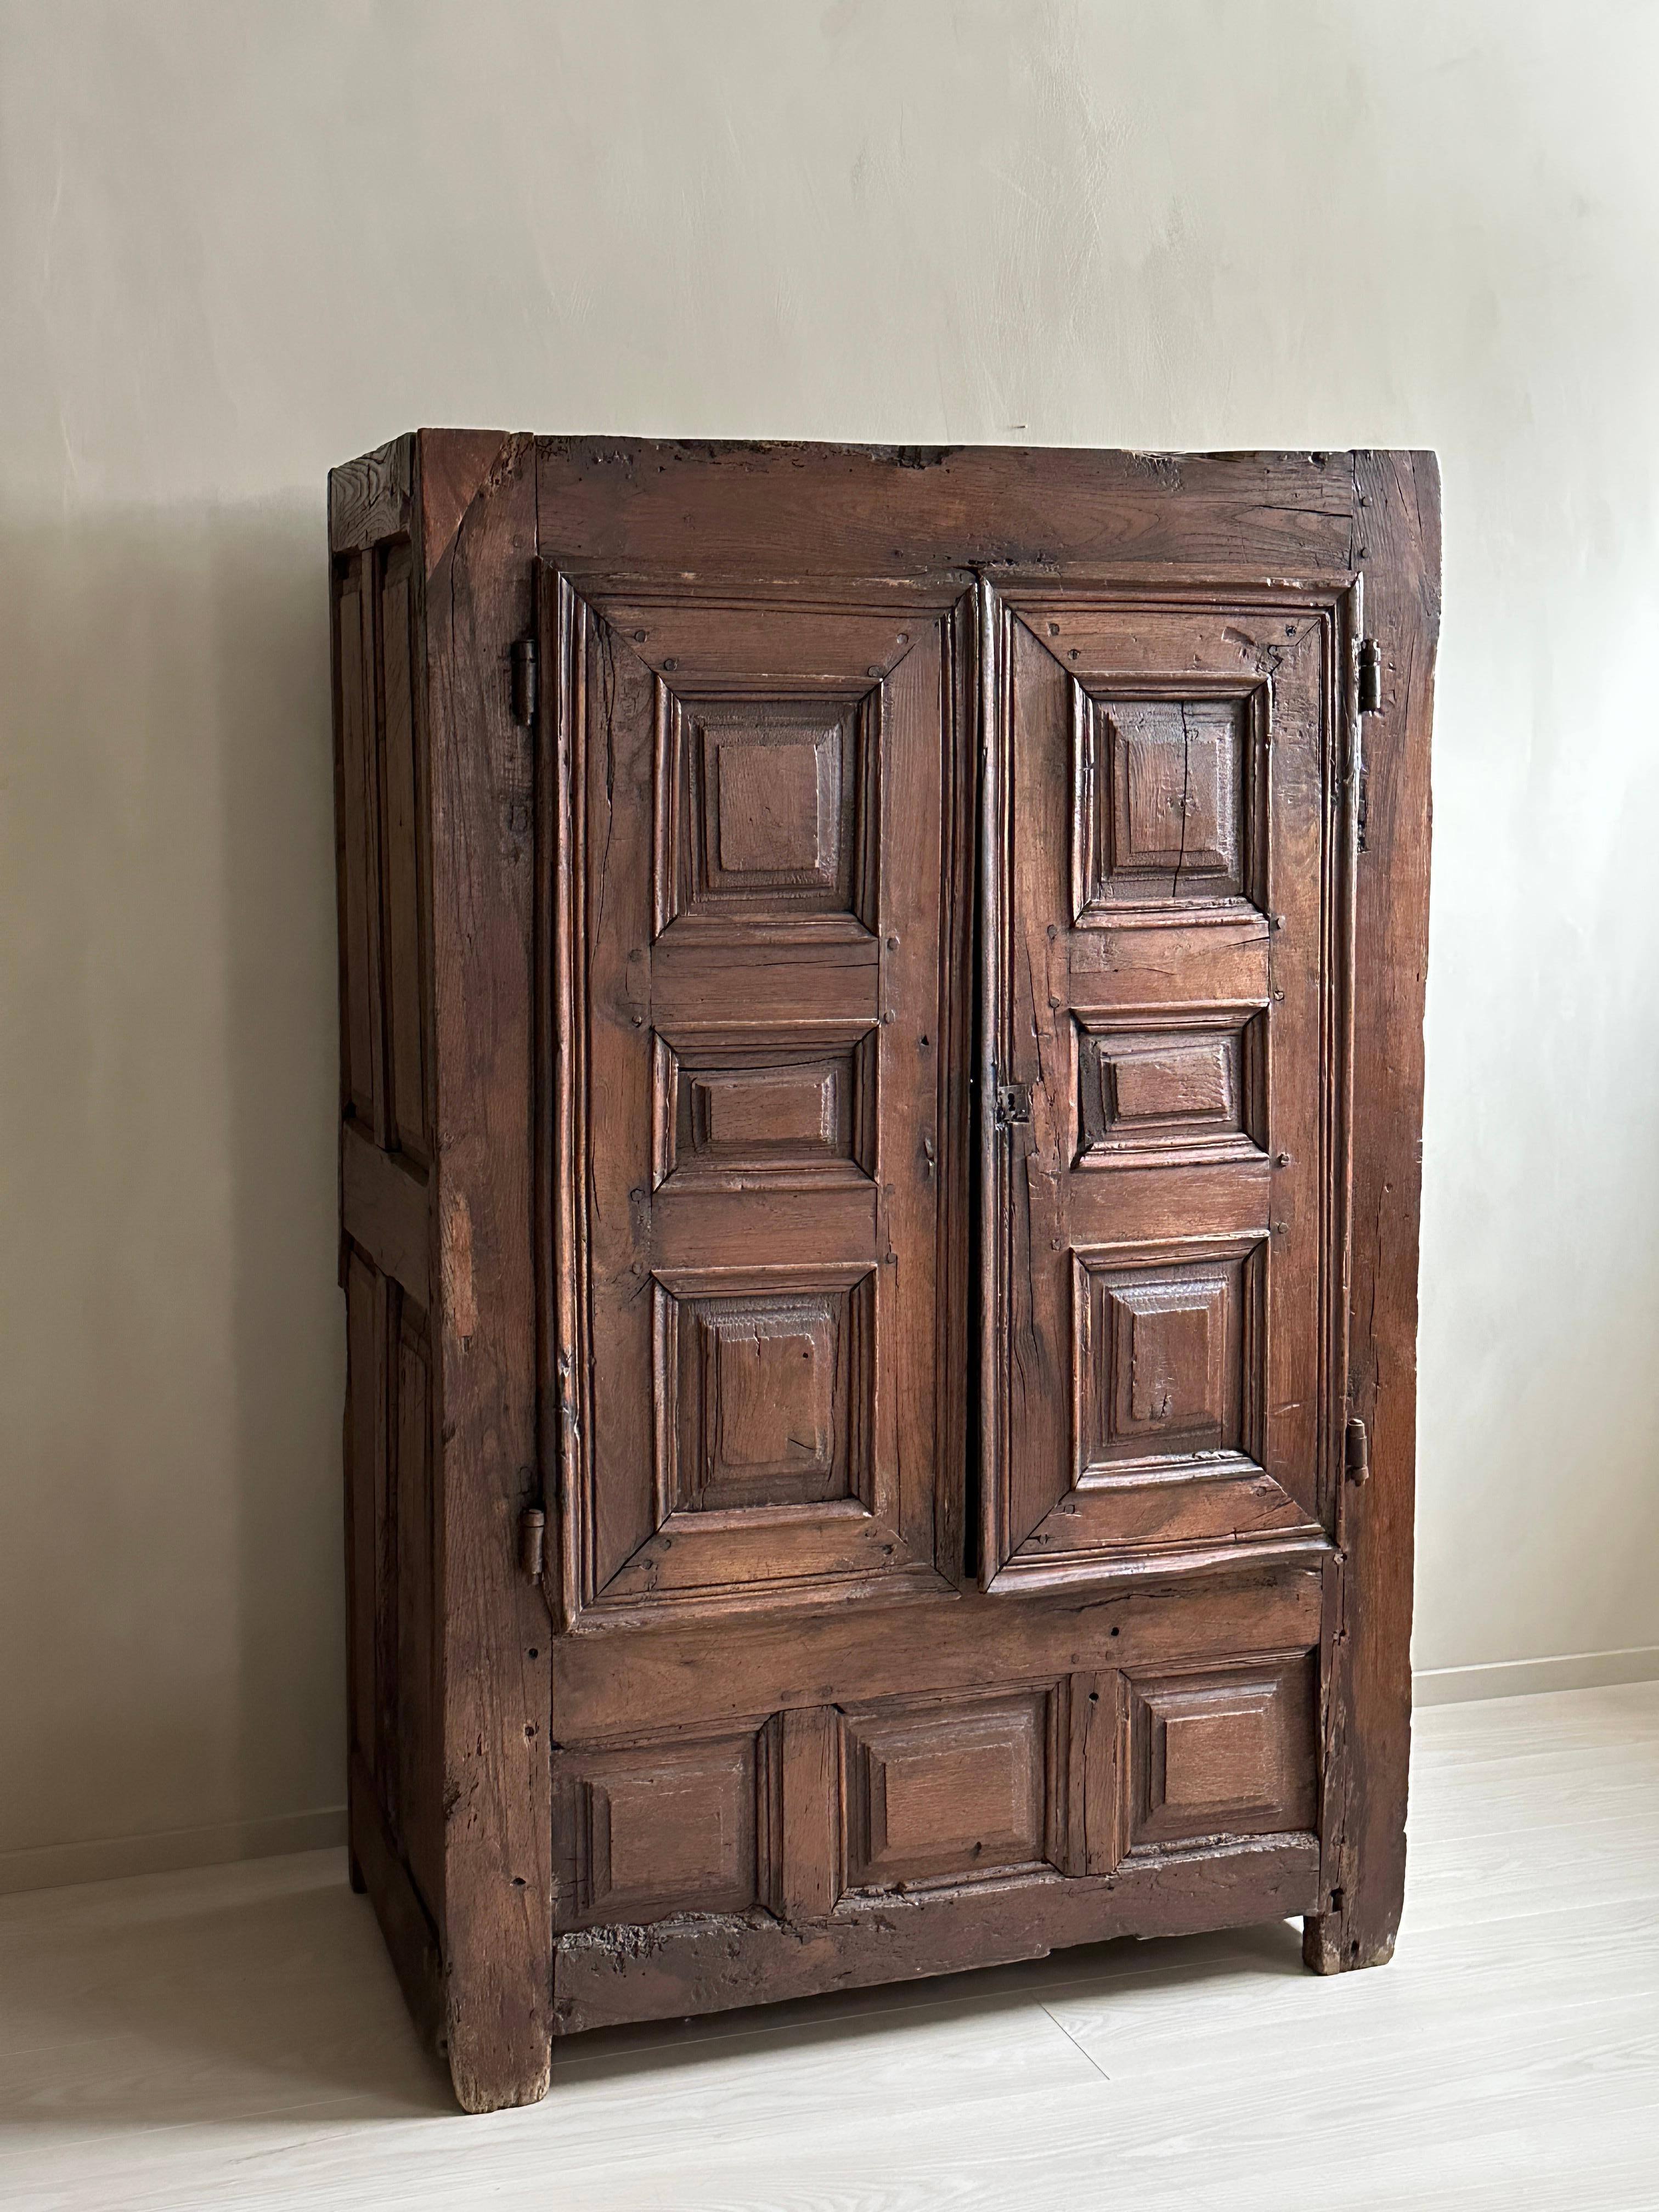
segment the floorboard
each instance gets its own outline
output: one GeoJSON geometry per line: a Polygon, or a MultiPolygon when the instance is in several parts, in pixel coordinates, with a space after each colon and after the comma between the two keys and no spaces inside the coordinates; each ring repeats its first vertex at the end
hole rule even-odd
{"type": "Polygon", "coordinates": [[[1304,1972],[1293,1927],[1076,1951],[1032,1964],[715,2018],[614,2031],[560,2046],[551,2096],[537,2109],[465,2119],[416,2049],[368,1906],[347,1891],[342,1855],[326,1852],[0,1899],[0,2200],[10,2212],[910,2212],[936,2205],[957,2212],[1278,2212],[1301,2202],[1352,2212],[1659,2212],[1659,1683],[1434,1707],[1417,1717],[1407,1916],[1389,1968],[1325,1981],[1304,1972]]]}

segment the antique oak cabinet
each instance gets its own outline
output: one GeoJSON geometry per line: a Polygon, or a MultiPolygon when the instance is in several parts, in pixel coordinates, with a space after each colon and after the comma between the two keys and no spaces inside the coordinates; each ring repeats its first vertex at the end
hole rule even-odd
{"type": "Polygon", "coordinates": [[[1304,1917],[1308,1963],[1328,1972],[1389,1957],[1403,1880],[1430,710],[1438,593],[1437,471],[1421,453],[1174,455],[647,442],[419,432],[334,471],[331,489],[342,999],[342,1271],[347,1304],[351,1850],[416,2016],[472,2110],[540,2095],[554,2035],[1030,1956],[1078,1942],[1304,1917]]]}

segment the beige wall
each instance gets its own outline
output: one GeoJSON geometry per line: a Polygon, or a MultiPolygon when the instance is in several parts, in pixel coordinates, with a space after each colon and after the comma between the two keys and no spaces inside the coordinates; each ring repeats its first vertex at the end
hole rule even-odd
{"type": "Polygon", "coordinates": [[[80,1844],[167,1832],[153,1858],[313,1839],[342,1792],[337,1448],[342,1335],[332,1227],[335,1048],[322,486],[327,465],[417,422],[710,435],[1203,446],[1431,444],[1442,453],[1448,517],[1426,1154],[1419,1664],[1429,1669],[1659,1645],[1659,958],[1656,958],[1659,169],[1651,113],[1659,10],[1611,0],[1342,0],[616,3],[439,0],[8,0],[0,9],[0,1848],[15,1879],[133,1863],[80,1844]]]}

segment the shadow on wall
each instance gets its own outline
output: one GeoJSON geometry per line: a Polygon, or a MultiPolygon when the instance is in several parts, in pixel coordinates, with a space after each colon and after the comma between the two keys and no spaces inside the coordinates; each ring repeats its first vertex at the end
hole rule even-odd
{"type": "Polygon", "coordinates": [[[281,501],[8,522],[0,532],[0,1340],[5,1353],[3,1487],[9,1532],[0,1562],[0,1851],[265,1819],[340,1802],[343,1698],[338,1462],[343,1336],[336,1279],[334,1127],[337,1081],[325,541],[320,496],[281,501]]]}

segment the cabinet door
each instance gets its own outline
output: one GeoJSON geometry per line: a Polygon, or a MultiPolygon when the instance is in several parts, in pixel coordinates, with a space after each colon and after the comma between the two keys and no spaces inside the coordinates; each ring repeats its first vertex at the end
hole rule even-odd
{"type": "Polygon", "coordinates": [[[984,1577],[992,1588],[1023,1587],[1187,1556],[1304,1545],[1328,1521],[1343,1413],[1351,819],[1345,801],[1352,623],[1347,594],[1279,590],[1113,592],[1041,587],[982,597],[989,715],[985,793],[984,1577]]]}
{"type": "Polygon", "coordinates": [[[551,1382],[562,1414],[563,1583],[567,1612],[647,1617],[842,1595],[857,1589],[935,1586],[960,1546],[961,1461],[939,1354],[948,1183],[950,1061],[961,1056],[943,947],[951,922],[951,809],[968,607],[887,585],[761,588],[624,586],[581,592],[550,573],[564,820],[550,835],[553,1036],[568,1039],[551,1136],[556,1333],[551,1382]]]}

